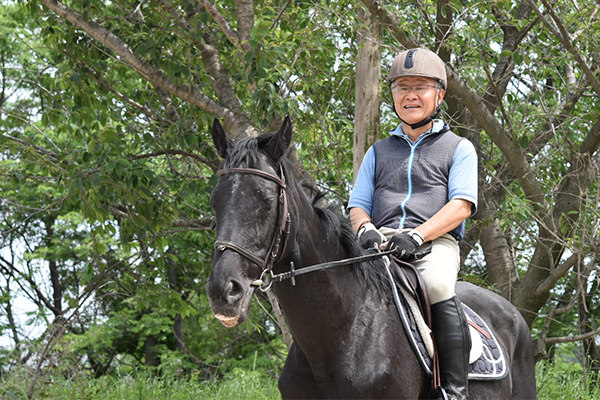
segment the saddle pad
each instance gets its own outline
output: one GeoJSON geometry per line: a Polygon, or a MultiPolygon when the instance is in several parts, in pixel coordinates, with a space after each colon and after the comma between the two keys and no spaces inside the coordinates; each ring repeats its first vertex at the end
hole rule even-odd
{"type": "MultiPolygon", "coordinates": [[[[493,332],[488,326],[486,322],[474,311],[464,304],[462,304],[464,312],[470,321],[479,327],[478,333],[482,343],[482,349],[480,357],[474,362],[469,365],[469,379],[476,380],[493,380],[505,378],[508,373],[508,367],[503,350],[496,338],[493,332]]],[[[473,332],[476,330],[470,330],[473,332]]]]}
{"type": "MultiPolygon", "coordinates": [[[[464,311],[467,316],[479,329],[470,329],[470,331],[475,332],[481,337],[482,349],[480,356],[469,367],[469,380],[496,380],[503,379],[508,373],[508,366],[502,349],[491,330],[479,315],[467,306],[463,304],[464,311]]],[[[408,303],[402,290],[399,290],[388,267],[388,275],[392,283],[393,293],[397,309],[405,331],[411,345],[423,369],[429,376],[433,376],[432,370],[433,366],[433,361],[427,349],[427,341],[423,340],[423,335],[428,333],[419,328],[421,315],[415,316],[408,305],[408,303]]]]}

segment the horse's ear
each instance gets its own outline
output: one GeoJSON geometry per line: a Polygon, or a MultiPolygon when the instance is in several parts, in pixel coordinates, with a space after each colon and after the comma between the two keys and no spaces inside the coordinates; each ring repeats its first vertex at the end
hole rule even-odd
{"type": "Polygon", "coordinates": [[[274,159],[278,160],[282,157],[287,154],[292,143],[293,135],[293,129],[292,122],[289,116],[290,115],[286,115],[282,125],[269,144],[269,152],[274,159]]]}
{"type": "Polygon", "coordinates": [[[215,118],[212,127],[212,131],[211,131],[213,142],[215,145],[218,154],[221,158],[225,158],[227,154],[227,149],[233,145],[233,141],[226,132],[218,118],[215,118]]]}

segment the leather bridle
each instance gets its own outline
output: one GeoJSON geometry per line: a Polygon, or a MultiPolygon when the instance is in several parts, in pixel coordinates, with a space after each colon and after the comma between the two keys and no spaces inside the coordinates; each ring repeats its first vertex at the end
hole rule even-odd
{"type": "Polygon", "coordinates": [[[281,165],[280,167],[281,178],[273,174],[258,169],[250,168],[231,168],[218,171],[217,176],[219,177],[229,174],[248,174],[255,175],[274,182],[278,184],[280,189],[279,194],[278,221],[273,240],[264,258],[247,249],[243,246],[230,240],[224,239],[217,239],[215,243],[215,248],[220,251],[224,251],[229,248],[234,251],[260,266],[263,270],[261,278],[253,282],[254,285],[261,286],[263,277],[270,272],[271,276],[273,266],[284,252],[290,232],[291,218],[288,210],[287,187],[281,165]]]}

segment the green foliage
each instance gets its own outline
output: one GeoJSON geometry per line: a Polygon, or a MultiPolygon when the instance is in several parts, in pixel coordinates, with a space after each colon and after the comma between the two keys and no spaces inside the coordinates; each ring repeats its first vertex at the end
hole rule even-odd
{"type": "MultiPolygon", "coordinates": [[[[154,376],[145,372],[125,374],[113,377],[108,376],[98,379],[91,379],[82,373],[68,377],[58,374],[45,375],[37,393],[37,398],[66,399],[134,399],[138,400],[163,399],[212,399],[221,400],[244,399],[257,400],[281,398],[277,388],[277,380],[264,367],[254,368],[235,368],[218,379],[200,382],[194,375],[188,378],[177,378],[171,375],[154,376]]],[[[536,372],[539,400],[563,399],[568,400],[597,398],[600,394],[597,387],[591,387],[582,376],[582,370],[573,369],[572,364],[557,363],[553,364],[542,362],[537,365],[536,372]]],[[[25,368],[11,374],[0,389],[0,397],[7,399],[24,399],[28,383],[31,377],[25,368]]]]}
{"type": "MultiPolygon", "coordinates": [[[[4,101],[0,157],[2,225],[8,239],[2,244],[14,261],[2,266],[12,278],[2,283],[10,291],[18,287],[37,302],[46,325],[59,316],[73,323],[56,351],[77,366],[101,374],[119,370],[120,365],[144,365],[146,343],[153,340],[155,357],[172,360],[177,348],[172,328],[176,318],[182,318],[189,351],[184,357],[187,371],[197,358],[212,365],[206,374],[228,370],[228,359],[246,358],[256,346],[272,338],[274,327],[256,331],[264,321],[259,308],[247,335],[252,345],[239,338],[239,333],[227,332],[213,320],[202,291],[207,279],[214,237],[197,229],[207,229],[211,213],[207,198],[215,182],[212,174],[217,162],[209,144],[208,127],[213,117],[174,96],[168,96],[176,114],[169,113],[159,92],[99,42],[38,4],[11,3],[1,6],[7,11],[0,38],[6,82],[11,90],[23,92],[4,101]],[[36,291],[50,274],[56,274],[48,291],[36,291]],[[240,340],[240,346],[227,347],[227,340],[240,340]],[[41,304],[53,306],[48,314],[41,304]]],[[[336,100],[350,98],[353,62],[352,17],[346,3],[323,6],[306,3],[289,4],[284,14],[278,4],[263,2],[251,32],[250,51],[244,54],[223,37],[217,37],[222,63],[229,66],[229,80],[240,104],[258,127],[269,128],[288,112],[297,118],[297,134],[302,156],[321,160],[316,176],[321,184],[339,188],[338,193],[345,197],[352,160],[345,151],[331,156],[319,150],[322,145],[345,150],[352,142],[349,102],[336,100]],[[333,7],[347,15],[347,24],[342,30],[330,13],[333,7]]],[[[206,28],[218,31],[218,25],[207,12],[199,12],[192,20],[191,30],[172,23],[172,16],[156,10],[156,3],[140,3],[139,14],[132,14],[130,3],[116,2],[108,4],[88,1],[68,4],[87,21],[98,21],[128,45],[136,56],[164,71],[173,84],[203,87],[205,96],[217,96],[198,45],[206,28]]],[[[235,2],[219,3],[224,16],[235,21],[235,2]]],[[[195,10],[195,5],[185,2],[171,4],[178,10],[195,10]]]]}

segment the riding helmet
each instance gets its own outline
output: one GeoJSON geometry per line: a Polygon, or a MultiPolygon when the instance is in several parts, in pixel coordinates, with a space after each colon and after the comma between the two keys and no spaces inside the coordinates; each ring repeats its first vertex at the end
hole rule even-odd
{"type": "Polygon", "coordinates": [[[446,90],[447,84],[447,79],[446,75],[445,64],[438,55],[428,49],[420,48],[416,48],[403,51],[397,55],[392,64],[388,80],[389,84],[393,83],[397,78],[404,76],[421,76],[436,79],[446,90]]]}

